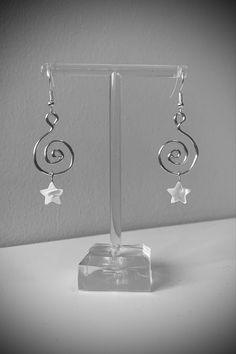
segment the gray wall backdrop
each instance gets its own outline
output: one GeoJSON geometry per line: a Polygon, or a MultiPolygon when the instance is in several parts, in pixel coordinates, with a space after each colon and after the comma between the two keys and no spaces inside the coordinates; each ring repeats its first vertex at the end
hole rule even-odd
{"type": "Polygon", "coordinates": [[[55,180],[56,185],[64,189],[61,207],[54,204],[46,206],[39,190],[48,187],[49,179],[35,169],[32,160],[32,150],[36,141],[48,128],[43,119],[47,112],[48,88],[47,80],[40,75],[40,65],[46,62],[89,63],[185,64],[189,66],[188,77],[184,85],[185,109],[188,119],[184,127],[199,142],[200,158],[192,172],[183,179],[183,184],[192,189],[187,205],[179,204],[171,205],[166,188],[174,186],[176,179],[163,172],[157,164],[156,154],[161,144],[167,139],[177,137],[172,117],[175,112],[177,96],[169,97],[174,84],[174,79],[129,78],[123,80],[122,153],[122,181],[123,185],[122,204],[122,224],[124,230],[230,217],[235,216],[235,152],[235,35],[233,8],[228,1],[225,7],[225,2],[137,1],[7,1],[1,8],[0,42],[1,62],[0,92],[1,102],[0,159],[1,163],[0,178],[1,191],[0,206],[0,246],[44,241],[109,232],[108,117],[108,78],[56,75],[55,80],[56,110],[61,119],[53,138],[65,138],[74,148],[76,155],[75,165],[71,171],[55,180]]]}

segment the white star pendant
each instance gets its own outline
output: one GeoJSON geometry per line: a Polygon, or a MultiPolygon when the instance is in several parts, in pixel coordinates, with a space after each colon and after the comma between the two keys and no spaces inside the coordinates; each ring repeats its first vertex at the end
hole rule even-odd
{"type": "Polygon", "coordinates": [[[54,184],[55,183],[51,182],[50,183],[47,189],[40,190],[40,192],[45,198],[45,205],[47,205],[50,203],[61,204],[60,196],[62,195],[63,191],[63,189],[57,189],[54,184]]]}
{"type": "Polygon", "coordinates": [[[172,198],[171,199],[171,203],[175,203],[180,201],[181,202],[184,204],[188,203],[187,202],[186,197],[191,191],[192,190],[183,187],[180,181],[179,181],[175,184],[177,185],[173,188],[171,188],[167,189],[168,193],[170,194],[172,198]]]}

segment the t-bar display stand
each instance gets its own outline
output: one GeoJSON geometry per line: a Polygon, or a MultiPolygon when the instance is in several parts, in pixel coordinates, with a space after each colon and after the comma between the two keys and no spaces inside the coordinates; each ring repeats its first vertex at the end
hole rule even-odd
{"type": "Polygon", "coordinates": [[[180,65],[145,65],[101,64],[46,64],[42,66],[42,74],[50,67],[52,74],[61,73],[73,73],[80,75],[109,76],[109,138],[110,162],[109,166],[110,172],[110,243],[98,243],[91,247],[83,260],[79,263],[78,280],[78,285],[79,289],[97,291],[151,291],[152,282],[151,259],[151,252],[150,248],[142,244],[126,245],[122,245],[121,238],[121,79],[125,76],[178,78],[182,72],[185,78],[186,76],[188,67],[180,65]]]}

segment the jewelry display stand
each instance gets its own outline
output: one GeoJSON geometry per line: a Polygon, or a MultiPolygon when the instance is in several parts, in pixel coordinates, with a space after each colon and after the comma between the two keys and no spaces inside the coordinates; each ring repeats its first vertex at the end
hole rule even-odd
{"type": "Polygon", "coordinates": [[[110,162],[109,167],[110,171],[110,243],[98,243],[91,247],[83,260],[79,263],[78,278],[78,286],[80,290],[101,291],[132,291],[147,292],[151,291],[152,283],[151,256],[151,249],[143,244],[122,245],[121,240],[121,81],[123,76],[178,78],[181,71],[186,77],[187,66],[169,65],[107,65],[103,64],[99,65],[93,64],[46,64],[42,66],[42,73],[45,73],[48,68],[54,74],[61,72],[66,73],[74,73],[83,75],[101,75],[109,76],[109,140],[110,162]]]}

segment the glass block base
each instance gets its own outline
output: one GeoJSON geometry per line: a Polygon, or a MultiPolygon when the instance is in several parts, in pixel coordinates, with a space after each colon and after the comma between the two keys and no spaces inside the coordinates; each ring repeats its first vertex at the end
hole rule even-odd
{"type": "Polygon", "coordinates": [[[79,289],[90,291],[113,291],[150,292],[152,283],[151,262],[151,252],[150,248],[142,244],[140,245],[122,245],[115,255],[113,255],[111,244],[96,243],[93,247],[90,248],[88,253],[79,265],[78,284],[79,289]]]}

